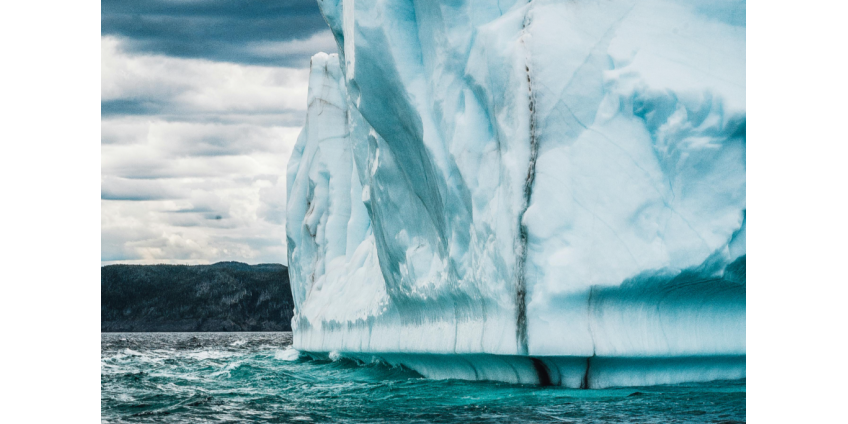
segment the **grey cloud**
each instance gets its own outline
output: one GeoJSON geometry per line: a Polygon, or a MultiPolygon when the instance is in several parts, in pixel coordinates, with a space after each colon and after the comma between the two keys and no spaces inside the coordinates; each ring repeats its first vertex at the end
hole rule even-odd
{"type": "MultiPolygon", "coordinates": [[[[146,115],[167,122],[183,122],[205,124],[251,124],[259,126],[269,126],[276,125],[290,127],[302,127],[305,121],[305,114],[303,110],[285,109],[262,111],[252,111],[248,112],[242,111],[229,112],[209,111],[198,111],[191,108],[172,104],[154,105],[159,108],[157,113],[152,106],[144,110],[143,106],[128,110],[129,114],[111,111],[101,115],[107,117],[122,115],[146,115]]],[[[101,109],[103,110],[103,104],[108,102],[101,102],[101,109]]],[[[112,106],[106,104],[107,108],[112,106]]]]}
{"type": "MultiPolygon", "coordinates": [[[[241,174],[250,174],[254,170],[250,168],[251,156],[192,156],[169,158],[165,157],[140,160],[135,164],[132,160],[132,151],[122,152],[110,153],[109,163],[104,160],[100,172],[105,176],[135,181],[158,181],[172,184],[171,180],[191,178],[200,180],[194,183],[182,182],[178,185],[184,187],[204,190],[214,185],[232,186],[233,178],[241,174]]],[[[170,188],[164,187],[166,195],[157,196],[162,199],[169,198],[184,198],[183,193],[174,193],[170,188]]],[[[140,183],[136,185],[124,185],[121,189],[139,188],[150,194],[148,186],[140,183]]],[[[117,192],[109,186],[109,193],[117,194],[124,191],[117,192]]]]}
{"type": "MultiPolygon", "coordinates": [[[[277,125],[295,127],[301,127],[305,121],[304,110],[282,108],[274,109],[245,111],[241,110],[233,111],[208,111],[198,110],[192,105],[181,104],[175,100],[176,94],[162,97],[158,99],[129,98],[101,100],[101,117],[106,118],[125,116],[154,116],[159,120],[170,122],[182,122],[220,124],[238,124],[251,123],[261,125],[277,125]]],[[[111,143],[109,138],[102,138],[102,142],[111,143]]]]}
{"type": "MultiPolygon", "coordinates": [[[[103,37],[101,41],[101,118],[114,119],[122,117],[149,117],[171,122],[211,123],[301,126],[304,119],[308,70],[302,69],[263,67],[155,56],[133,55],[126,52],[127,40],[103,37]]],[[[313,41],[320,45],[323,41],[319,38],[313,41]]]]}
{"type": "Polygon", "coordinates": [[[270,55],[247,47],[259,42],[280,42],[305,40],[317,33],[329,31],[315,0],[263,1],[245,1],[217,0],[200,2],[162,1],[107,0],[101,3],[101,34],[118,36],[128,39],[127,46],[131,51],[190,58],[198,58],[239,63],[281,66],[306,67],[312,53],[301,50],[280,51],[270,55]]]}
{"type": "Polygon", "coordinates": [[[231,221],[228,213],[224,212],[212,212],[208,213],[203,213],[183,215],[173,215],[161,221],[176,227],[201,227],[215,229],[235,229],[239,228],[237,224],[231,221]]]}
{"type": "Polygon", "coordinates": [[[126,144],[141,143],[145,141],[151,122],[171,124],[185,123],[189,124],[231,126],[240,126],[246,130],[242,134],[255,134],[258,129],[276,127],[301,128],[305,120],[305,113],[301,110],[291,110],[263,113],[258,112],[246,113],[200,113],[189,110],[173,110],[169,113],[147,114],[153,108],[148,108],[131,106],[127,107],[115,101],[101,102],[101,111],[110,110],[101,114],[101,144],[126,144]],[[117,108],[110,103],[118,103],[117,108]]]}
{"type": "Polygon", "coordinates": [[[295,127],[265,127],[246,124],[233,125],[178,122],[167,122],[142,118],[132,119],[125,118],[101,120],[101,135],[114,141],[101,145],[101,173],[105,176],[136,180],[141,179],[159,179],[192,178],[192,188],[207,189],[222,185],[249,187],[258,179],[276,182],[277,176],[285,173],[285,163],[300,130],[295,127]]]}
{"type": "Polygon", "coordinates": [[[239,228],[238,224],[232,221],[226,213],[212,213],[208,214],[203,214],[181,215],[173,216],[163,220],[163,222],[175,227],[183,227],[181,228],[195,227],[207,229],[230,230],[239,228]]]}
{"type": "Polygon", "coordinates": [[[214,209],[207,207],[190,207],[192,208],[180,209],[173,211],[170,212],[172,213],[202,213],[206,214],[213,213],[216,211],[214,209]]]}
{"type": "Polygon", "coordinates": [[[259,151],[274,151],[275,136],[266,128],[244,125],[231,126],[217,125],[209,125],[207,126],[193,126],[179,133],[175,131],[165,147],[172,154],[176,156],[229,156],[247,154],[259,151]]]}
{"type": "Polygon", "coordinates": [[[131,179],[109,176],[103,176],[101,179],[101,200],[108,200],[141,201],[175,199],[184,198],[186,194],[157,180],[151,180],[131,179]]]}
{"type": "Polygon", "coordinates": [[[101,101],[101,116],[106,117],[118,115],[152,115],[160,113],[165,105],[164,101],[158,100],[125,98],[127,99],[118,99],[101,101]]]}

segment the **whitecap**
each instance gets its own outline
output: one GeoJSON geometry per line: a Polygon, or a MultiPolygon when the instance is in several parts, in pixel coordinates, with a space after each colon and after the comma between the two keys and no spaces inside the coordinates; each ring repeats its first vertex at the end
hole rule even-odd
{"type": "Polygon", "coordinates": [[[187,357],[198,360],[216,359],[220,359],[227,358],[235,356],[235,354],[230,352],[215,350],[204,350],[200,351],[192,352],[186,354],[187,357]]]}
{"type": "Polygon", "coordinates": [[[287,349],[283,350],[279,350],[275,352],[274,359],[278,360],[289,361],[293,361],[297,360],[300,356],[300,352],[292,347],[288,347],[287,349]]]}

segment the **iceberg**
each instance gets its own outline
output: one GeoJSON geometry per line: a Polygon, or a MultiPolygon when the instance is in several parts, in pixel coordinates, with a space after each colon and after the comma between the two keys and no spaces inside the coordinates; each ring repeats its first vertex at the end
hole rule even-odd
{"type": "Polygon", "coordinates": [[[745,1],[690,2],[681,0],[552,1],[500,1],[322,0],[318,4],[339,46],[338,55],[319,53],[312,57],[306,122],[287,166],[287,240],[289,273],[296,310],[292,323],[294,348],[313,355],[335,355],[407,366],[429,378],[454,378],[595,388],[743,378],[745,374],[746,258],[745,1]]]}

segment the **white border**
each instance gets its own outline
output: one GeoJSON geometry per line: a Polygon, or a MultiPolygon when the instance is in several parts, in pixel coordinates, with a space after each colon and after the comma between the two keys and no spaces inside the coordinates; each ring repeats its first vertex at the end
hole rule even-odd
{"type": "Polygon", "coordinates": [[[2,258],[4,263],[2,300],[3,344],[3,422],[99,422],[99,358],[99,123],[100,47],[99,2],[41,2],[7,2],[0,13],[0,51],[2,55],[0,101],[0,174],[2,258]]]}
{"type": "Polygon", "coordinates": [[[748,250],[747,269],[747,381],[748,421],[753,422],[837,422],[845,419],[843,408],[846,376],[846,289],[846,223],[848,140],[843,124],[848,119],[846,49],[848,21],[845,2],[772,2],[759,0],[747,3],[747,141],[748,250]]]}

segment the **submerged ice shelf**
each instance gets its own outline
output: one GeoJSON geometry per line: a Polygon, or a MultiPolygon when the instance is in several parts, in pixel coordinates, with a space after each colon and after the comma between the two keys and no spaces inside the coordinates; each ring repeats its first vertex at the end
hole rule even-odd
{"type": "Polygon", "coordinates": [[[667,383],[745,377],[745,1],[687,2],[683,1],[531,2],[460,1],[447,4],[407,0],[326,0],[318,2],[339,46],[339,55],[316,54],[312,59],[306,123],[288,165],[287,239],[289,272],[296,307],[293,325],[295,348],[317,354],[335,351],[365,360],[372,358],[403,364],[428,377],[482,379],[589,387],[667,383]]]}
{"type": "Polygon", "coordinates": [[[435,379],[489,380],[516,384],[549,385],[561,386],[570,388],[599,389],[614,387],[659,385],[685,382],[727,380],[745,378],[745,355],[731,355],[688,357],[649,358],[617,357],[568,357],[548,356],[536,357],[516,355],[466,354],[447,355],[411,353],[376,354],[372,353],[345,353],[331,352],[330,354],[306,353],[314,359],[335,359],[348,358],[364,364],[379,362],[395,366],[403,366],[413,370],[425,377],[435,379]]]}

